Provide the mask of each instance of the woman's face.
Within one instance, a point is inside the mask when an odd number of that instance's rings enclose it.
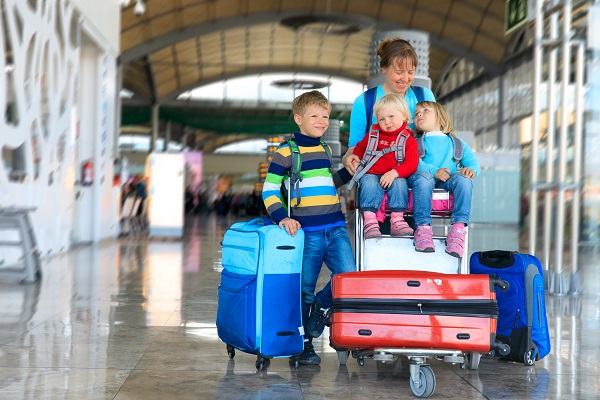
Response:
[[[389,66],[381,69],[386,77],[384,85],[384,92],[388,93],[395,93],[405,95],[414,80],[415,74],[415,67],[411,59],[406,58],[401,60],[397,60]]]

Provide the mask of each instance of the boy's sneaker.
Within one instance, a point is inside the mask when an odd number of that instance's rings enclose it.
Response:
[[[312,343],[312,339],[308,340],[310,341],[305,342],[303,351],[298,358],[298,363],[302,365],[319,365],[321,361],[320,355],[319,357],[314,350],[314,347]]]
[[[311,307],[310,315],[306,324],[306,335],[310,336],[313,338],[319,337],[322,333],[326,324],[328,316],[329,308],[326,308],[320,304],[315,300]]]
[[[435,245],[433,241],[433,233],[431,225],[422,225],[417,227],[414,237],[415,250],[421,252],[435,252]]]
[[[466,237],[466,227],[461,222],[453,224],[449,233],[446,240],[446,253],[458,258],[463,258],[465,235]]]

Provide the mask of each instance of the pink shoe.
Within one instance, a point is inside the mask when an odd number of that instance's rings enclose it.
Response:
[[[435,245],[433,241],[433,233],[431,225],[423,225],[417,227],[415,234],[414,239],[415,250],[421,252],[435,252]]]
[[[375,213],[371,212],[364,212],[363,216],[364,218],[364,223],[363,230],[365,239],[377,238],[382,236],[379,226],[379,224],[376,218]]]
[[[465,235],[466,237],[466,227],[461,222],[453,224],[449,233],[446,240],[446,253],[458,258],[463,258]]]
[[[413,236],[413,230],[403,218],[398,218],[396,219],[392,218],[391,223],[390,235],[393,237]]]
[[[382,236],[379,226],[379,224],[376,220],[373,222],[366,222],[365,220],[364,229],[364,238],[367,239],[374,238],[378,238]]]

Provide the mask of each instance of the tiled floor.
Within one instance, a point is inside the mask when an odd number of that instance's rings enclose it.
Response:
[[[209,216],[188,220],[184,241],[150,241],[142,237],[129,237],[97,246],[76,248],[65,254],[44,260],[42,281],[35,285],[24,286],[5,281],[0,283],[0,399],[258,399],[403,399],[412,397],[407,362],[383,364],[368,359],[362,368],[352,358],[345,367],[339,365],[336,353],[328,346],[327,331],[315,344],[323,359],[321,366],[291,369],[286,359],[273,359],[268,371],[255,371],[255,356],[237,352],[234,362],[228,360],[224,344],[219,341],[215,326],[220,263],[219,240],[232,221]],[[581,258],[586,292],[580,297],[548,296],[547,303],[553,349],[551,354],[531,367],[483,358],[478,371],[462,370],[457,366],[436,361],[431,363],[438,381],[433,399],[600,399],[600,336],[599,253],[583,252]],[[518,241],[513,228],[472,226],[470,251],[498,248],[516,249]]]

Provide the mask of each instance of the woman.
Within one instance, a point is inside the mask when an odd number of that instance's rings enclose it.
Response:
[[[386,81],[374,89],[374,99],[370,91],[358,96],[354,102],[351,114],[350,125],[350,135],[348,143],[349,148],[342,161],[344,166],[353,174],[356,170],[356,166],[360,160],[358,156],[352,154],[355,145],[362,140],[371,125],[377,123],[371,111],[371,120],[367,121],[368,111],[366,105],[372,105],[380,98],[387,94],[396,93],[403,96],[413,117],[417,101],[435,101],[435,97],[429,89],[422,87],[411,87],[418,62],[417,54],[412,46],[408,41],[398,38],[391,39],[387,38],[378,45],[377,53],[380,58],[380,65]]]

